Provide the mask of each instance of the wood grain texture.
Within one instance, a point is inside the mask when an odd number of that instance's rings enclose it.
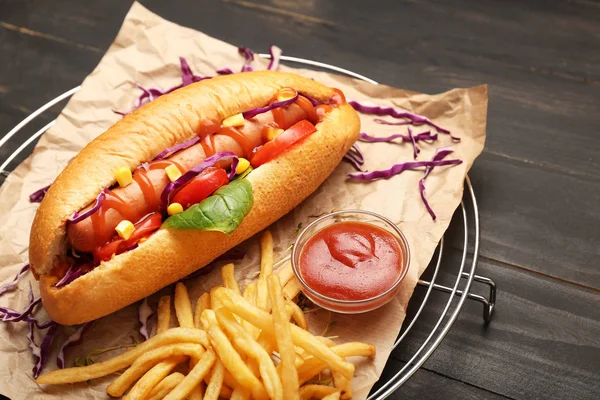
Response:
[[[600,296],[597,292],[584,289],[484,260],[480,260],[478,274],[493,277],[499,288],[496,313],[492,322],[487,327],[482,322],[482,309],[479,303],[467,302],[465,308],[441,345],[426,363],[425,367],[447,376],[513,399],[593,399],[600,391],[598,376],[600,369],[600,310],[597,306]],[[417,323],[394,353],[392,357],[405,361],[416,351],[431,330],[448,298],[447,294],[434,292],[428,305]],[[439,278],[440,283],[451,284],[460,258],[460,253],[454,250],[448,250]],[[410,313],[414,313],[426,290],[422,289],[417,291],[410,304]],[[474,285],[473,291],[487,295],[485,286]]]
[[[600,234],[600,144],[598,107],[600,103],[600,6],[594,1],[501,1],[458,0],[410,1],[381,0],[372,4],[363,0],[298,1],[294,0],[265,0],[171,1],[147,0],[141,3],[168,19],[238,45],[245,45],[263,53],[272,43],[282,47],[286,54],[323,61],[347,68],[394,86],[430,93],[488,82],[490,101],[487,147],[470,174],[479,200],[482,230],[480,273],[494,278],[499,284],[498,310],[494,320],[487,328],[482,325],[480,304],[469,303],[434,356],[391,398],[448,399],[588,399],[597,398],[600,366],[599,324],[600,276],[598,269]],[[75,0],[0,0],[0,135],[9,130],[29,112],[84,80],[113,40],[131,1],[113,0],[86,3],[85,7]],[[436,294],[426,312],[388,364],[384,376],[389,376],[407,359],[427,333],[446,295]],[[448,234],[448,248],[460,246],[460,226],[455,223]],[[418,289],[410,308],[415,308],[423,291]],[[47,122],[42,120],[29,130],[30,134]],[[0,159],[8,154],[2,149]]]

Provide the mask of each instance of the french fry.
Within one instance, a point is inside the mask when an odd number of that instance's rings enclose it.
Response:
[[[273,271],[274,260],[273,249],[273,240],[271,232],[267,230],[263,234],[260,239],[261,253],[261,269],[260,274],[265,276],[269,276]]]
[[[279,276],[281,283],[282,286],[285,286],[295,275],[292,268],[291,263],[291,261],[288,261],[282,266],[278,269],[277,274]]]
[[[216,316],[215,311],[211,309],[207,309],[202,313],[201,318],[201,324],[204,330],[207,332],[211,325],[218,325],[218,324]]]
[[[309,353],[325,362],[330,369],[334,370],[338,370],[351,379],[354,372],[354,365],[345,361],[338,355],[308,332],[294,325],[290,325],[293,341],[295,344],[304,349]],[[242,318],[250,322],[259,328],[273,334],[273,319],[271,315],[250,304],[241,297],[232,292],[224,288],[220,288],[214,291],[214,295],[218,297],[224,306],[232,312]]]
[[[222,362],[217,359],[213,367],[212,374],[209,383],[205,392],[204,400],[218,400],[221,389],[223,384],[224,374],[224,367]]]
[[[245,288],[243,293],[243,297],[249,302],[254,305],[256,304],[257,286],[256,282],[250,282]],[[245,330],[251,334],[253,339],[255,339],[259,336],[260,330],[253,325],[249,322],[241,319],[241,323]]]
[[[170,392],[184,379],[184,375],[179,372],[174,372],[165,378],[156,385],[151,391],[148,395],[147,400],[161,400]]]
[[[189,394],[188,396],[188,400],[203,400],[205,391],[204,390],[204,385],[201,381],[199,384],[195,386]]]
[[[210,309],[210,294],[206,292],[205,291],[198,299],[196,303],[196,306],[194,314],[194,326],[199,329],[201,328],[200,316],[205,309]]]
[[[142,399],[146,398],[155,386],[171,373],[170,372],[179,364],[185,361],[186,357],[182,356],[174,356],[160,362],[150,369],[147,373],[143,375],[124,398],[124,400]]]
[[[131,385],[134,382],[157,364],[167,358],[184,355],[200,358],[204,352],[204,348],[200,344],[182,343],[177,343],[155,349],[147,352],[140,356],[129,368],[107,387],[106,392],[113,397],[119,397],[123,395]]]
[[[215,310],[223,306],[221,304],[219,300],[220,299],[218,299],[212,295],[213,291],[219,287],[212,287],[210,291],[210,308],[213,310]]]
[[[287,299],[292,300],[299,294],[301,290],[301,286],[298,280],[294,277],[284,286],[283,290],[283,294]]]
[[[326,396],[331,394],[337,392],[339,393],[338,389],[334,387],[314,384],[309,384],[311,385],[306,385],[302,386],[299,390],[299,395],[301,400],[306,400],[314,398],[322,399]]]
[[[152,350],[175,343],[184,343],[197,344],[207,347],[210,345],[206,332],[196,329],[178,328],[174,328],[158,334],[128,351],[111,359],[93,364],[89,366],[68,368],[54,371],[40,376],[35,380],[39,384],[59,384],[80,382],[98,378],[116,372],[129,366],[141,356]]]
[[[231,400],[250,400],[251,394],[251,392],[247,389],[238,384],[237,384],[233,391],[231,396]]]
[[[352,397],[351,384],[351,380],[342,375],[338,371],[333,371],[332,374],[334,385],[340,392],[341,397],[344,399],[349,399]]]
[[[264,400],[269,397],[263,385],[251,371],[234,348],[230,341],[217,324],[212,324],[209,328],[208,333],[211,343],[227,370],[236,377],[237,382],[242,386],[250,390],[254,398],[258,400]]]
[[[282,384],[275,367],[267,351],[256,342],[241,326],[235,319],[232,313],[222,308],[215,313],[219,323],[229,334],[240,349],[254,360],[258,361],[258,368],[268,394],[271,399],[279,400],[283,399],[283,389]]]
[[[308,329],[307,322],[306,318],[303,312],[297,304],[290,300],[286,298],[285,301],[286,306],[291,307],[292,311],[292,315],[291,316],[298,326],[303,329],[306,330]]]
[[[245,299],[249,302],[254,305],[256,305],[257,282],[250,282],[245,288],[243,294],[244,299]]]
[[[320,336],[315,337],[320,341],[327,345],[329,347],[337,346],[336,345],[336,343],[332,340],[326,337]]]
[[[242,295],[238,284],[235,278],[234,269],[234,264],[230,263],[223,266],[221,270],[223,283],[225,287],[232,290],[236,293]]]
[[[220,392],[219,397],[229,399],[232,395],[233,390],[229,387],[235,387],[237,383],[235,379],[226,369],[224,372],[224,383],[222,387]],[[204,378],[204,382],[208,385],[212,373],[212,369]]]
[[[175,289],[175,293],[174,302],[176,315],[180,326],[186,328],[194,328],[193,313],[192,314],[191,304],[188,292],[186,286],[182,282],[178,282]]]
[[[339,356],[343,358],[353,356],[375,356],[376,351],[374,346],[358,342],[349,342],[331,347],[331,350]],[[304,364],[298,369],[299,381],[301,385],[315,376],[328,366],[321,360],[313,356],[310,357],[306,358]]]
[[[171,297],[167,295],[161,297],[158,304],[157,313],[157,333],[163,332],[170,328],[171,310]]]
[[[279,278],[277,275],[271,274],[267,278],[268,289],[271,301],[273,326],[274,333],[279,351],[281,363],[281,376],[285,399],[298,399],[298,391],[299,387],[297,371],[295,365],[296,354],[295,352],[289,320],[285,307],[285,303]]]
[[[268,276],[272,274],[273,270],[273,240],[270,231],[265,231],[261,237],[260,241],[261,249],[261,268],[257,284],[257,289],[256,306],[265,311],[270,312],[270,301],[268,293],[268,289],[266,280]]]
[[[332,393],[323,397],[322,400],[339,400],[340,398],[340,391],[336,391]]]
[[[190,372],[164,399],[167,400],[178,400],[186,398],[190,392],[192,392],[193,388],[201,383],[203,378],[210,370],[217,359],[214,351],[209,347],[204,353],[198,362]]]

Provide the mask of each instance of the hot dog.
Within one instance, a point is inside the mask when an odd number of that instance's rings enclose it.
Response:
[[[195,83],[163,96],[128,115],[86,146],[56,179],[40,205],[32,226],[29,255],[32,269],[39,280],[43,303],[50,316],[60,324],[78,324],[106,315],[140,299],[202,267],[232,247],[263,229],[296,206],[326,179],[358,137],[359,118],[339,91],[293,74],[269,71],[259,71],[225,76]],[[121,186],[116,170],[131,170],[130,182]],[[248,159],[254,168],[244,169]],[[68,279],[75,270],[77,279]],[[174,145],[177,150],[165,155]]]
[[[67,239],[69,243],[75,250],[83,252],[93,252],[99,244],[108,242],[114,235],[114,229],[125,217],[113,208],[104,213],[105,227],[102,233],[94,231],[92,219],[88,218],[77,224],[69,225],[67,229]],[[145,198],[142,190],[135,179],[130,186],[115,188],[114,193],[122,199],[134,211],[132,219],[137,220],[153,211],[158,211]],[[264,126],[275,121],[271,111],[257,116],[238,129],[248,140],[253,148],[260,146],[262,139],[261,132]],[[201,143],[199,143],[167,158],[183,167],[186,172],[207,157]],[[241,157],[245,156],[244,150],[240,144],[230,137],[222,134],[217,133],[214,137],[215,152],[232,152]],[[299,121],[308,117],[307,113],[298,105],[293,104],[283,110],[282,129],[287,129]],[[155,198],[159,198],[162,191],[169,181],[163,168],[148,171],[147,176],[152,185]],[[84,212],[91,207],[88,207],[81,212]]]

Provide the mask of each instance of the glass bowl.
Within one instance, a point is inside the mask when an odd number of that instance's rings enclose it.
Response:
[[[391,300],[398,291],[409,267],[410,257],[410,251],[406,238],[397,226],[388,219],[376,213],[363,210],[344,210],[327,214],[310,223],[299,235],[293,247],[291,257],[292,268],[305,296],[318,306],[339,313],[351,314],[367,312],[383,306]],[[359,222],[373,225],[383,229],[391,234],[398,242],[402,255],[402,262],[399,276],[389,289],[373,297],[357,300],[343,300],[330,297],[311,288],[303,278],[300,269],[300,258],[303,249],[308,240],[316,233],[326,227],[339,222]]]

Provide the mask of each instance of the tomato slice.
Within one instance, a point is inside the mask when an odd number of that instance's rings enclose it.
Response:
[[[111,259],[113,255],[119,254],[125,251],[140,240],[159,228],[162,222],[162,215],[157,212],[147,215],[135,224],[135,229],[130,238],[126,240],[117,237],[117,238],[106,244],[96,249],[93,253],[94,258],[97,262],[102,261],[107,261]]]
[[[171,202],[181,204],[185,210],[186,209],[193,205],[198,203],[208,197],[220,187],[229,183],[228,175],[224,169],[214,167],[210,167],[194,178],[176,193]]]
[[[313,124],[307,120],[302,120],[297,123],[258,149],[251,160],[251,165],[255,168],[274,159],[294,144],[302,140],[317,130]]]

